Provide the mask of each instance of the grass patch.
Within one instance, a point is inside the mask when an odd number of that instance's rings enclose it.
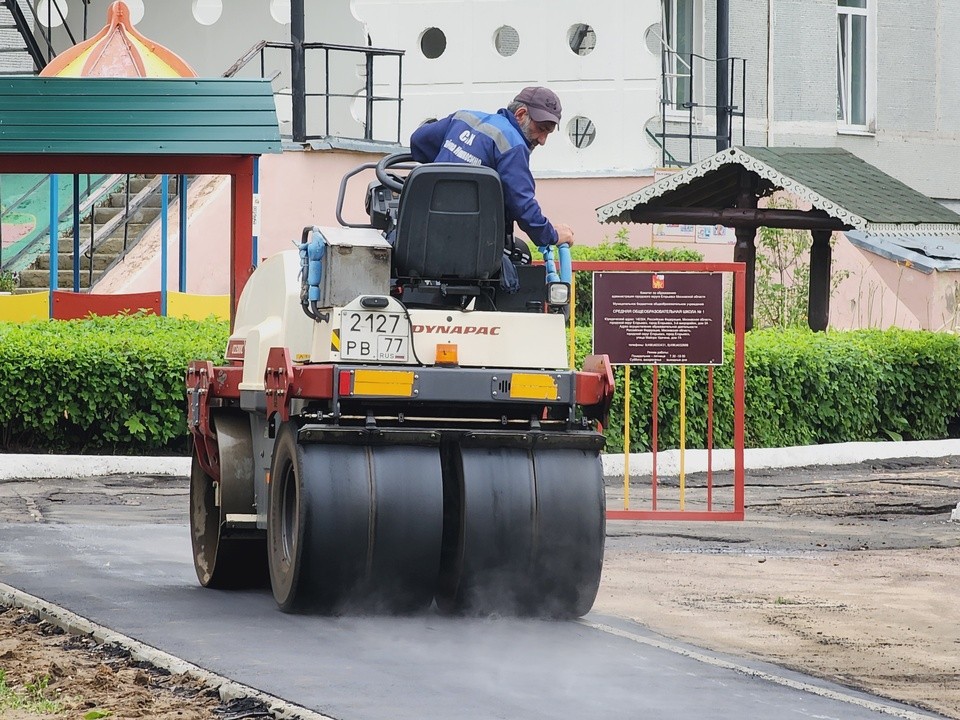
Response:
[[[26,683],[22,689],[8,685],[5,671],[0,668],[0,710],[15,709],[37,714],[56,714],[63,711],[63,705],[58,701],[47,697],[49,681],[49,676],[38,677],[32,682]]]

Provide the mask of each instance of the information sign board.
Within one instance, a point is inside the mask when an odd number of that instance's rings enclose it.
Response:
[[[723,302],[721,273],[681,272],[660,273],[644,272],[595,272],[593,279],[593,311],[594,353],[608,355],[612,364],[647,365],[718,365],[723,363]]]

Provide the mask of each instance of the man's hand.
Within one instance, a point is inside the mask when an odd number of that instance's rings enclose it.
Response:
[[[568,225],[564,223],[555,223],[554,227],[558,234],[557,245],[566,244],[571,247],[574,243],[574,236],[573,229]]]

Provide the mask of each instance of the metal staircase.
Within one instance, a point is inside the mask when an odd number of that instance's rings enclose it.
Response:
[[[29,49],[21,28],[26,24],[31,39],[33,38],[31,25],[28,20],[29,12],[29,0],[4,0],[0,7],[0,75],[25,74],[33,74],[37,72],[36,59]],[[34,48],[39,53],[39,45]]]
[[[79,231],[79,242],[75,244],[73,228],[59,234],[57,261],[58,272],[57,285],[60,289],[74,289],[73,261],[75,249],[79,245],[79,290],[88,290],[135,246],[160,215],[162,176],[130,176],[116,175],[104,180],[102,196],[95,194],[80,206],[81,220]],[[51,260],[49,251],[37,253],[30,266],[19,272],[19,292],[32,292],[49,288]],[[171,205],[179,195],[177,178],[170,175],[168,179]],[[43,237],[38,244],[48,248],[49,237]]]

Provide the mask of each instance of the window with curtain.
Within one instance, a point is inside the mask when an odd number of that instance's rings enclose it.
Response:
[[[837,117],[839,126],[857,129],[869,129],[873,122],[869,84],[872,67],[870,34],[873,30],[871,26],[870,7],[871,0],[838,0],[837,11],[838,25],[837,48]]]

